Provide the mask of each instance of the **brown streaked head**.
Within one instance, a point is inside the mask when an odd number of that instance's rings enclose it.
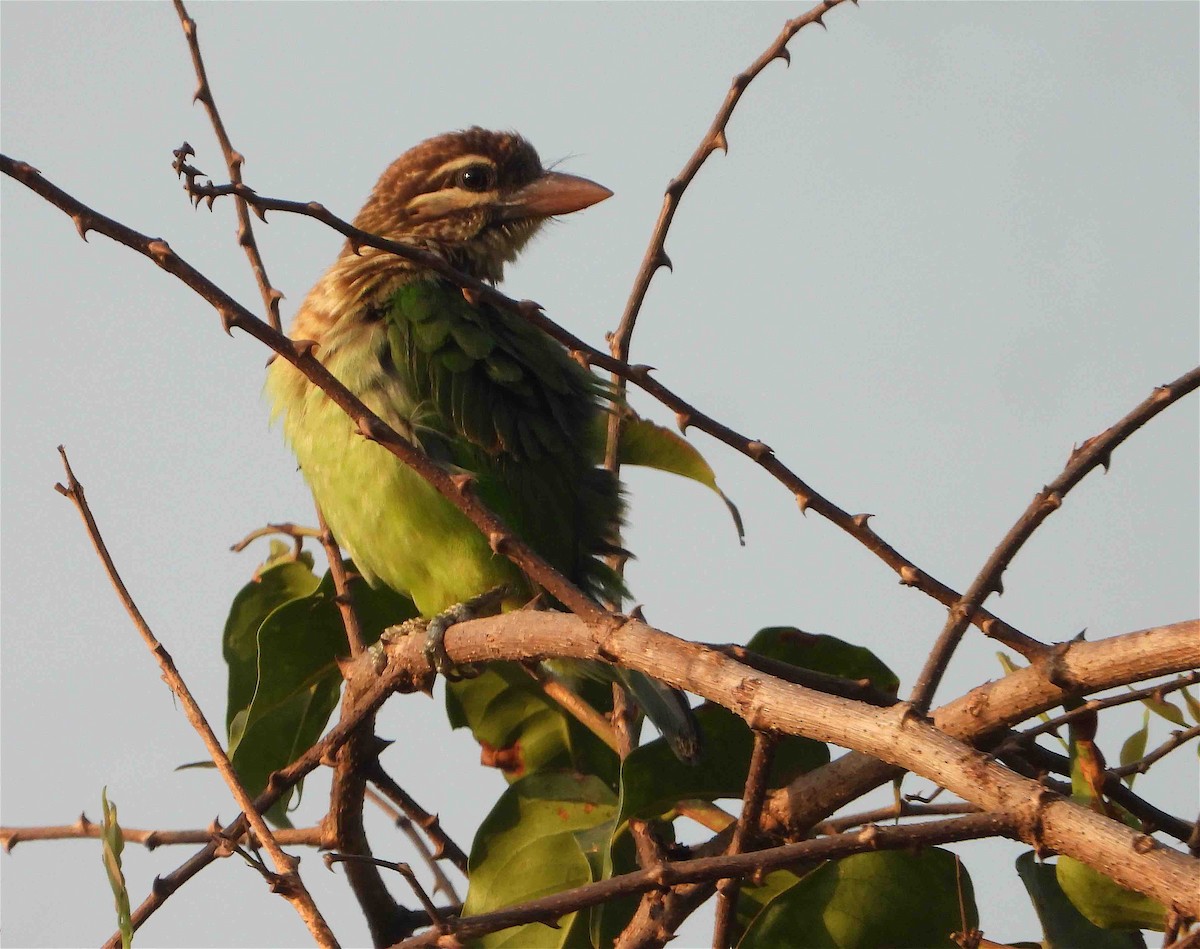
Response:
[[[612,191],[585,178],[544,169],[535,148],[516,133],[491,131],[476,127],[431,138],[404,153],[384,172],[355,221],[357,227],[387,238],[424,247],[445,257],[454,265],[483,279],[499,280],[505,263],[511,261],[547,218],[583,209],[610,197]]]

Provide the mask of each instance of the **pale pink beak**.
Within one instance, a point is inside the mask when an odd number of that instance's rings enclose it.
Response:
[[[569,213],[584,209],[606,199],[613,194],[611,190],[586,178],[559,172],[547,171],[533,181],[511,194],[501,207],[500,216],[507,220],[530,217],[547,217]]]

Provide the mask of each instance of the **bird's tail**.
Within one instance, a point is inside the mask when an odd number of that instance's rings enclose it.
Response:
[[[641,673],[617,667],[617,672],[622,683],[627,687],[649,719],[659,730],[676,756],[685,763],[694,764],[699,760],[702,750],[700,732],[696,719],[683,693],[659,681]]]

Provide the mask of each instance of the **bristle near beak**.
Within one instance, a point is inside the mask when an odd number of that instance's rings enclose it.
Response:
[[[523,218],[542,218],[569,213],[584,209],[610,197],[614,193],[609,189],[588,179],[559,172],[547,171],[531,182],[512,193],[498,208],[498,215],[501,220],[513,220]]]

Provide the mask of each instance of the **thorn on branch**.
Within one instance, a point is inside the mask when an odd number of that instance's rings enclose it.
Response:
[[[657,253],[654,265],[656,269],[664,267],[673,273],[673,264],[670,258],[664,249],[660,247]]]
[[[853,516],[852,521],[853,524],[860,529],[869,529],[868,521],[874,515],[869,513],[861,513]]]
[[[725,130],[722,128],[715,133],[710,142],[710,153],[719,149],[725,154],[728,155],[728,142]]]
[[[476,480],[475,475],[468,473],[459,473],[451,476],[451,481],[460,495],[465,495],[471,490]]]
[[[752,440],[746,444],[746,451],[753,460],[760,462],[764,459],[773,454],[773,450],[766,444],[758,440]]]
[[[88,224],[84,214],[80,214],[72,215],[72,219],[79,235],[86,243],[88,231],[91,229]]]
[[[790,68],[791,62],[791,56],[790,52],[786,46],[779,48],[775,58],[784,61],[786,67]]]
[[[147,247],[147,251],[160,266],[164,266],[167,260],[174,257],[174,253],[166,242],[160,238],[150,242]]]
[[[300,339],[291,341],[293,351],[297,359],[303,359],[310,355],[319,345],[316,340],[308,339]]]

